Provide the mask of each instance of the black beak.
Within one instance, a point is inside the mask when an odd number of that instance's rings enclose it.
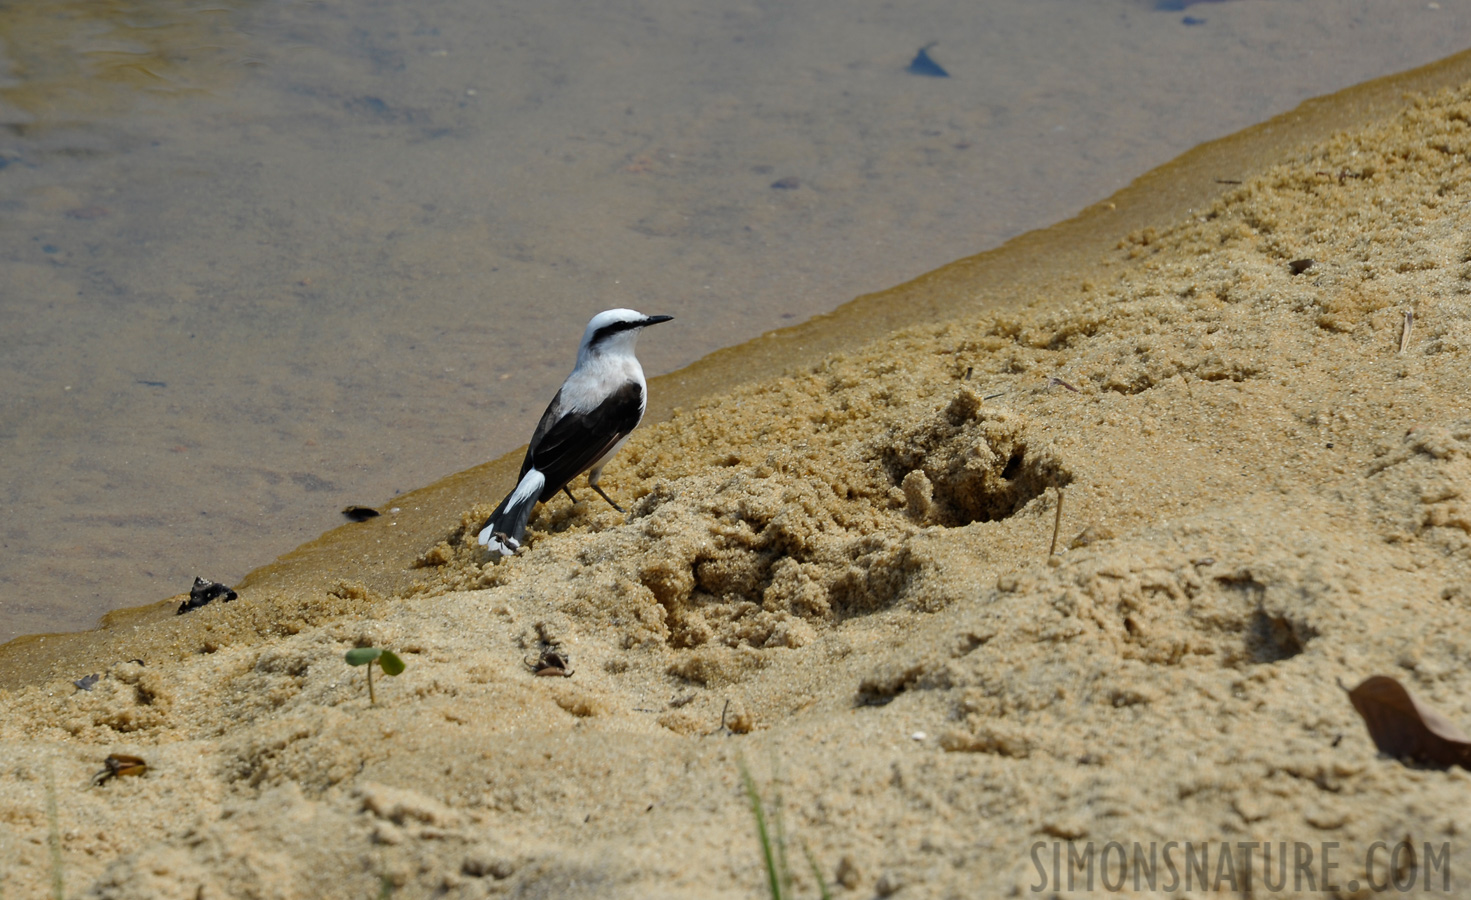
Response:
[[[672,320],[675,317],[668,315],[655,315],[651,316],[647,316],[642,324],[645,326],[661,323]]]

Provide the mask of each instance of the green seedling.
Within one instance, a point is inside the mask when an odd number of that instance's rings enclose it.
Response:
[[[405,663],[391,651],[367,647],[350,650],[345,655],[345,661],[352,666],[367,666],[367,680],[370,697],[370,705],[376,705],[376,698],[373,685],[373,663],[377,663],[386,676],[397,676],[405,670]]]

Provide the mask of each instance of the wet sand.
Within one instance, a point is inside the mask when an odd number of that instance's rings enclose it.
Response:
[[[1072,221],[770,341],[785,370],[729,388],[735,352],[691,370],[679,406],[638,432],[602,482],[630,513],[558,500],[539,509],[527,550],[504,564],[486,563],[470,534],[508,481],[506,460],[406,496],[399,514],[331,533],[246,580],[239,600],[175,618],[162,606],[119,617],[108,632],[6,647],[0,873],[21,897],[45,893],[53,834],[69,890],[100,897],[361,896],[753,896],[762,884],[760,855],[737,766],[744,758],[798,841],[839,896],[1016,896],[1048,883],[1053,844],[1208,842],[1212,886],[1223,891],[1219,847],[1241,869],[1241,841],[1332,848],[1336,870],[1312,869],[1352,894],[1393,876],[1377,841],[1455,849],[1471,798],[1467,772],[1418,770],[1379,757],[1338,684],[1391,673],[1455,723],[1471,723],[1465,584],[1471,584],[1471,416],[1470,85],[1405,99],[1406,89],[1467,82],[1471,57],[1349,93],[1190,156]],[[368,644],[398,651],[408,671],[376,682],[376,707],[341,654]],[[86,786],[109,753],[141,756],[148,772]],[[550,647],[565,655],[571,677],[537,676],[536,658]],[[677,373],[653,384],[671,401],[682,394]],[[812,873],[797,865],[800,890],[816,894]],[[1059,553],[1048,555],[1061,496]],[[893,316],[935,314],[895,330]]]
[[[895,7],[876,0],[764,6],[683,3],[539,4],[534,10],[449,0],[423,4],[164,3],[69,0],[58,7],[5,6],[0,19],[0,490],[10,514],[0,525],[0,637],[91,627],[101,615],[183,591],[197,574],[228,583],[336,525],[346,504],[379,504],[519,446],[569,364],[573,343],[592,311],[620,304],[678,315],[668,334],[642,348],[648,370],[660,374],[1067,217],[1192,146],[1270,117],[1310,97],[1461,50],[1471,9],[1377,0],[1244,0],[1165,11],[1144,0],[1009,0],[984,4],[947,0]],[[950,78],[924,78],[904,71],[917,49],[932,40]]]

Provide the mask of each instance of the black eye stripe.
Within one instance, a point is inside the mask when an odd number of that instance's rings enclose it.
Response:
[[[635,321],[617,322],[599,328],[594,334],[592,343],[598,342],[620,332],[643,327],[646,323],[640,319]]]

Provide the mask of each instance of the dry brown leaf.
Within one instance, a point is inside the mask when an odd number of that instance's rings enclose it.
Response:
[[[1394,678],[1387,676],[1372,676],[1348,692],[1352,703],[1367,725],[1371,737],[1381,752],[1399,759],[1443,767],[1458,765],[1471,770],[1471,740],[1445,717],[1416,700],[1410,692]]]

